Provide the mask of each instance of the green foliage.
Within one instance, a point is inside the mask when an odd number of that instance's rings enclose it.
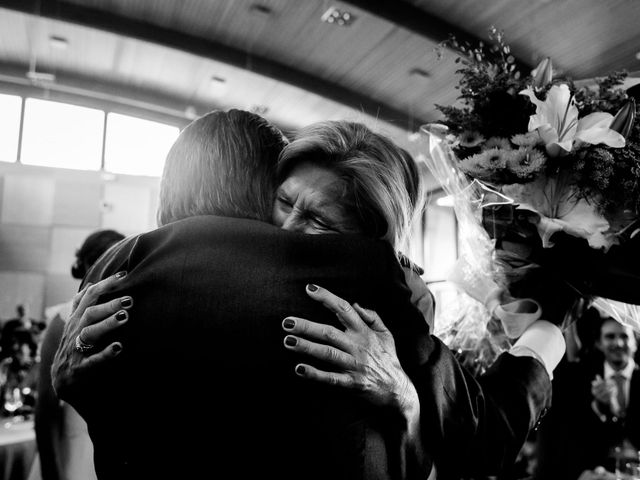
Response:
[[[489,33],[490,44],[481,43],[475,46],[459,42],[453,37],[441,44],[441,48],[447,47],[459,51],[456,60],[461,66],[456,72],[460,78],[458,86],[460,106],[435,105],[444,117],[442,121],[459,140],[451,145],[461,162],[461,167],[469,176],[496,185],[511,183],[527,183],[540,173],[552,174],[560,170],[574,172],[575,183],[580,194],[591,200],[607,215],[625,209],[640,215],[640,125],[636,122],[623,148],[614,148],[603,145],[578,145],[570,155],[559,158],[548,158],[542,145],[523,145],[520,140],[527,135],[529,117],[535,113],[535,106],[520,92],[535,83],[532,74],[524,75],[517,67],[509,46],[505,42],[503,33],[492,27]],[[581,118],[595,112],[617,113],[629,98],[621,87],[628,74],[622,70],[597,79],[594,85],[577,87],[571,78],[555,78],[549,84],[535,88],[537,97],[543,101],[551,85],[563,83],[568,84]],[[640,112],[637,107],[636,118],[640,118]],[[497,138],[501,142],[506,139],[508,143],[496,143]],[[470,138],[483,140],[470,142]]]

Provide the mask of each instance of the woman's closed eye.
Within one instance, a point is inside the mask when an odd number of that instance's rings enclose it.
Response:
[[[339,229],[335,227],[330,225],[326,220],[321,217],[314,215],[310,215],[309,218],[312,223],[317,230],[321,231],[325,231],[328,233],[341,233]]]
[[[282,195],[278,195],[276,198],[277,207],[283,211],[288,212],[290,212],[293,208],[293,202],[291,201],[286,197]]]

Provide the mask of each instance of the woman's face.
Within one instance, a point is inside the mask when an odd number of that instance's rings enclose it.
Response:
[[[273,224],[286,230],[310,234],[349,233],[362,233],[362,231],[344,203],[342,197],[346,184],[332,171],[309,162],[303,162],[294,168],[284,182],[277,188],[273,211]]]

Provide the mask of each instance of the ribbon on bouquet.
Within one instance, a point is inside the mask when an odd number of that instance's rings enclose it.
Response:
[[[542,312],[542,308],[538,302],[529,298],[519,299],[515,299],[502,303],[502,299],[505,294],[504,289],[498,288],[490,293],[484,303],[491,314],[500,320],[506,335],[510,338],[514,339],[520,337],[530,325],[541,318]]]
[[[489,275],[477,269],[468,261],[466,256],[460,256],[449,276],[449,281],[458,287],[468,295],[484,305],[490,314],[500,320],[506,336],[512,339],[519,338],[530,325],[541,318],[542,308],[536,300],[529,298],[514,298],[508,295],[505,289],[497,285]]]
[[[482,223],[482,210],[488,207],[514,204],[512,199],[476,180],[470,182],[458,168],[455,156],[447,144],[446,136],[448,132],[447,127],[437,124],[429,124],[420,128],[424,136],[420,138],[426,142],[424,150],[429,153],[421,158],[447,194],[453,196],[455,212],[458,222],[460,243],[459,257],[448,279],[468,295],[485,306],[489,314],[499,319],[503,327],[506,336],[512,339],[518,338],[530,325],[541,317],[542,309],[538,302],[530,298],[513,298],[495,282],[492,275],[496,267],[491,258],[496,245],[490,237]]]

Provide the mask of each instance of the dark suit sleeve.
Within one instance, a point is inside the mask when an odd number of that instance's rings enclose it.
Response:
[[[389,299],[390,306],[381,316],[394,335],[399,356],[403,367],[416,386],[421,404],[421,424],[424,446],[437,465],[439,479],[466,475],[495,475],[512,465],[530,432],[536,425],[551,399],[551,382],[543,365],[531,357],[516,357],[506,353],[499,357],[491,368],[481,377],[477,379],[459,363],[449,348],[436,337],[425,333],[424,320],[405,306],[410,293],[405,292],[402,271],[390,265],[387,274],[391,285],[386,296],[398,296],[397,300]],[[394,318],[402,318],[402,323],[394,322]],[[397,312],[404,312],[405,317],[399,316]]]
[[[462,475],[496,475],[513,464],[529,433],[536,425],[551,398],[551,385],[544,367],[536,359],[502,354],[484,376],[477,379],[458,363],[453,354],[442,342],[434,338],[434,350],[417,383],[421,398],[422,426],[426,446],[433,454],[440,478],[456,477]]]

